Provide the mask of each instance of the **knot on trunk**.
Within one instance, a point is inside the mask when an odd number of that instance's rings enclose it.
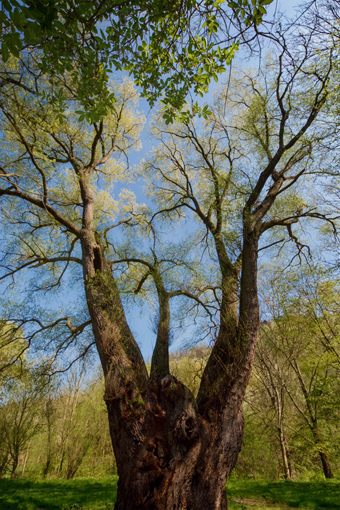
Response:
[[[101,251],[100,246],[95,246],[93,249],[94,262],[93,260],[94,268],[95,272],[100,271],[100,273],[103,269],[103,262],[102,255]]]
[[[199,429],[198,424],[195,418],[186,412],[182,412],[177,418],[175,424],[175,434],[179,442],[183,442],[187,444],[192,444],[199,435]]]

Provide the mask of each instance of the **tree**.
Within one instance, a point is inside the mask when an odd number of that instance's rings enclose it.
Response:
[[[68,458],[68,462],[66,478],[69,479],[73,477],[81,462],[88,446],[87,444],[79,446],[77,435],[73,434],[74,428],[75,414],[81,402],[81,388],[85,371],[85,365],[83,365],[78,373],[74,370],[70,372],[64,394],[60,396],[62,403],[62,416],[58,442],[58,474],[62,472],[65,459]],[[83,434],[87,436],[87,432],[88,423],[85,423]]]
[[[95,1],[90,4],[85,0],[76,3],[65,0],[48,1],[44,0],[26,1],[4,0],[0,16],[2,29],[1,46],[3,60],[7,63],[10,53],[19,58],[21,53],[28,57],[38,58],[40,71],[51,77],[62,76],[66,72],[71,72],[72,87],[83,108],[83,113],[89,121],[98,121],[114,107],[115,97],[107,85],[109,73],[113,70],[129,70],[152,106],[161,96],[166,107],[168,121],[173,120],[177,113],[172,111],[181,109],[191,88],[198,94],[203,94],[211,80],[224,71],[229,64],[238,46],[237,38],[245,39],[245,33],[252,25],[257,26],[266,12],[265,6],[273,0],[254,0],[250,3],[239,0],[225,4],[224,0],[165,2],[157,0]],[[15,86],[25,86],[21,74],[3,73],[0,87],[9,82]],[[64,88],[55,84],[51,97],[60,109],[64,110]],[[196,103],[196,111],[201,108]]]
[[[7,382],[21,376],[20,375],[20,364],[15,362],[22,359],[23,355],[27,349],[27,344],[19,328],[15,329],[13,325],[9,325],[5,319],[0,322],[0,386],[1,390]],[[10,453],[8,448],[0,448],[0,477],[3,476],[8,468],[10,460]],[[0,422],[0,433],[1,443],[5,445],[6,430],[3,422]]]
[[[273,420],[277,438],[280,445],[284,475],[285,479],[289,480],[293,477],[293,470],[287,434],[287,399],[288,401],[287,386],[292,376],[288,361],[282,355],[275,341],[271,342],[267,340],[267,336],[276,340],[276,334],[269,329],[269,335],[267,331],[270,326],[263,325],[259,344],[257,348],[254,366],[253,377],[257,384],[253,384],[252,389],[252,394],[247,400],[252,409],[261,409],[267,418],[268,416],[268,410],[272,408],[274,416]]]
[[[34,341],[59,354],[78,341],[77,358],[88,352],[95,341],[105,378],[105,399],[119,479],[116,509],[155,508],[226,509],[225,481],[236,463],[243,436],[242,401],[250,375],[259,328],[259,305],[257,291],[257,262],[260,240],[272,229],[284,229],[300,254],[304,248],[292,226],[311,220],[333,221],[325,212],[316,210],[302,193],[327,136],[333,135],[317,120],[326,101],[331,70],[331,55],[323,62],[308,51],[308,36],[296,53],[287,51],[287,41],[281,37],[281,50],[269,60],[265,72],[239,75],[228,91],[224,90],[211,116],[202,127],[189,119],[170,128],[159,118],[153,131],[159,145],[143,169],[149,177],[148,188],[157,205],[153,215],[143,206],[137,206],[131,194],[122,191],[121,202],[115,202],[109,192],[113,181],[125,175],[124,161],[118,159],[137,143],[141,121],[129,106],[136,94],[128,83],[115,90],[117,103],[114,112],[89,126],[76,118],[74,100],[70,98],[67,122],[57,123],[50,103],[21,89],[4,88],[1,120],[4,136],[1,143],[1,203],[6,227],[3,231],[3,280],[16,276],[18,284],[30,289],[27,298],[14,307],[9,299],[4,307],[5,316],[26,328],[27,341]],[[169,371],[170,305],[178,300],[195,308],[214,343],[196,396]],[[125,293],[140,296],[153,289],[158,308],[157,335],[150,376],[126,318],[124,307]],[[69,272],[73,287],[83,286],[78,296],[84,299],[73,314],[71,305],[56,319],[56,310],[31,299],[39,290],[62,296],[61,284]],[[162,227],[185,216],[185,210],[198,220],[198,228],[181,247],[161,240]],[[121,228],[124,241],[113,231]],[[91,326],[94,335],[85,335]],[[29,285],[34,270],[34,285]]]
[[[326,478],[334,478],[328,452],[327,430],[331,427],[332,421],[338,422],[338,410],[334,404],[334,396],[338,391],[339,350],[338,341],[338,329],[336,325],[338,313],[337,295],[338,291],[338,278],[331,279],[325,270],[319,268],[300,270],[297,274],[292,271],[289,278],[285,279],[283,285],[276,283],[270,307],[273,320],[270,327],[263,328],[267,342],[266,354],[274,350],[281,359],[281,366],[288,366],[291,376],[285,380],[283,391],[291,401],[311,436],[315,451],[321,461],[323,471]]]
[[[64,377],[60,379],[58,387],[48,386],[48,392],[44,396],[41,403],[40,424],[39,435],[32,438],[26,464],[26,472],[29,477],[34,476],[71,478],[76,475],[85,476],[96,476],[116,474],[116,468],[108,426],[106,407],[103,399],[104,383],[102,375],[98,372],[93,375],[93,366],[85,360],[86,368],[82,361],[72,368]]]
[[[85,379],[87,366],[86,368],[86,361],[77,371],[74,366],[67,376],[67,383],[54,401],[54,405],[59,408],[59,419],[54,420],[54,439],[56,440],[57,460],[56,472],[60,475],[62,475],[69,479],[73,478],[80,467],[90,448],[96,449],[100,444],[103,433],[103,428],[101,424],[103,417],[99,405],[94,403],[91,394],[94,393],[97,399],[99,395],[94,382],[86,388],[86,383]]]
[[[16,477],[20,458],[28,449],[30,441],[38,432],[41,428],[40,417],[41,410],[40,405],[46,389],[43,378],[38,374],[34,368],[26,365],[21,371],[20,375],[15,378],[10,378],[2,385],[0,395],[0,419],[1,441],[1,455],[2,459],[1,474],[9,470],[12,478]]]

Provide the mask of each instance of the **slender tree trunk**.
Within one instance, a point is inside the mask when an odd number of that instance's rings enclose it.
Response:
[[[294,463],[290,453],[290,451],[287,447],[288,453],[288,457],[289,467],[292,479],[295,479],[296,475],[296,472]]]
[[[14,456],[11,470],[11,479],[13,479],[17,477],[16,472],[18,465],[18,456]]]
[[[49,413],[49,410],[47,410],[47,454],[46,461],[45,465],[43,469],[43,478],[46,478],[50,470],[50,468],[52,464],[53,453],[52,452],[52,444],[51,427],[52,429],[51,421],[51,417]]]
[[[282,456],[284,471],[284,476],[286,480],[291,480],[291,473],[289,459],[287,445],[285,436],[284,431],[282,425],[278,426],[279,432],[279,438]]]
[[[330,479],[334,478],[334,477],[328,458],[325,451],[320,451],[319,453],[321,460],[325,477],[328,479]]]
[[[68,463],[66,473],[66,479],[70,479],[74,478],[75,475],[78,470],[79,469],[86,454],[88,449],[88,446],[86,449],[79,454],[71,458]]]
[[[331,468],[330,463],[325,450],[323,444],[320,432],[318,429],[314,429],[313,433],[316,441],[319,447],[319,453],[323,469],[324,474],[326,479],[330,479],[334,478],[334,476]]]
[[[65,455],[65,453],[64,446],[61,454],[60,464],[59,462],[58,470],[57,472],[58,476],[60,476],[63,468],[63,466]]]
[[[279,391],[277,387],[274,386],[274,399],[278,420],[278,424],[279,440],[281,449],[284,471],[284,476],[286,480],[291,480],[291,473],[289,459],[289,451],[287,445],[287,441],[286,436],[284,430],[284,394],[284,387],[282,386]]]
[[[21,474],[21,476],[23,476],[26,468],[29,452],[31,441],[31,439],[28,443],[27,450],[25,455],[22,469]]]
[[[52,461],[51,457],[48,457],[43,470],[43,478],[46,478],[50,470],[51,464],[51,459]]]
[[[43,470],[43,478],[46,478],[50,471],[51,465],[52,467],[53,454],[51,444],[51,435],[50,433],[51,431],[49,426],[48,433],[48,439],[47,452],[47,456],[45,464]]]

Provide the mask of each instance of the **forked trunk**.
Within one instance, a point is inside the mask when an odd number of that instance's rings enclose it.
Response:
[[[193,396],[189,390],[174,377],[168,375],[162,378],[157,377],[151,378],[147,388],[139,400],[130,402],[123,398],[106,398],[111,434],[117,463],[119,478],[117,500],[114,510],[227,510],[227,503],[225,486],[227,477],[234,466],[241,447],[243,432],[243,418],[241,406],[232,402],[240,402],[231,394],[225,397],[228,405],[227,418],[212,411],[210,420],[204,419],[200,416]]]
[[[167,330],[169,323],[168,293],[161,293],[159,329],[152,365],[152,376],[148,376],[140,350],[128,326],[117,286],[101,246],[89,229],[82,238],[84,279],[87,302],[92,321],[93,331],[105,378],[105,400],[107,405],[110,430],[119,476],[116,510],[227,510],[225,484],[228,476],[236,463],[243,439],[242,403],[253,360],[259,322],[256,280],[257,262],[257,237],[246,231],[242,275],[239,322],[237,318],[235,283],[237,272],[231,275],[231,284],[222,287],[227,296],[223,298],[220,330],[204,372],[197,400],[182,383],[169,374],[167,351]]]

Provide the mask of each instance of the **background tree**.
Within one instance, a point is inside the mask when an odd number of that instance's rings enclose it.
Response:
[[[2,320],[0,324],[0,433],[1,440],[0,455],[0,478],[12,468],[12,475],[15,476],[19,456],[26,447],[28,442],[34,433],[34,426],[30,419],[28,407],[30,407],[36,397],[32,396],[31,402],[20,402],[29,396],[25,394],[25,389],[32,385],[32,378],[29,372],[26,354],[28,345],[21,329],[15,324],[9,324],[6,320]]]
[[[16,476],[20,457],[28,451],[30,441],[41,429],[41,405],[43,396],[46,389],[46,384],[42,377],[37,374],[33,367],[26,366],[21,372],[19,377],[7,381],[1,388],[0,400],[1,404],[0,411],[1,443],[2,473],[9,471],[12,479]]]
[[[309,430],[314,445],[314,451],[318,454],[326,478],[334,478],[327,450],[327,437],[333,420],[337,421],[337,410],[333,406],[333,419],[329,404],[334,401],[334,395],[337,391],[338,381],[338,365],[339,361],[337,319],[338,313],[336,301],[337,287],[337,277],[332,281],[324,270],[319,268],[312,271],[306,271],[299,274],[294,278],[293,273],[290,278],[285,280],[285,291],[286,297],[280,293],[280,286],[276,284],[277,297],[275,301],[279,307],[274,315],[273,328],[267,330],[268,339],[281,353],[286,362],[290,365],[295,385],[287,384],[286,391],[298,413]],[[292,296],[287,300],[288,292]]]
[[[256,353],[253,374],[253,383],[250,387],[251,394],[247,400],[251,408],[255,413],[261,411],[265,414],[268,421],[268,409],[272,409],[272,425],[276,428],[275,432],[281,449],[282,461],[285,479],[290,480],[294,476],[294,471],[288,442],[287,425],[288,420],[287,416],[288,398],[287,387],[292,377],[290,366],[287,360],[282,354],[275,341],[271,342],[272,336],[276,341],[276,333],[271,331],[272,322],[268,325],[263,325],[261,329],[260,341]],[[270,329],[269,334],[267,331],[269,326]],[[267,334],[270,340],[267,339]]]

